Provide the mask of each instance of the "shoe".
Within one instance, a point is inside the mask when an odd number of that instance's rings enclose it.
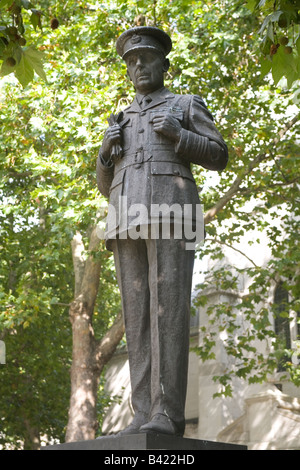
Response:
[[[184,433],[179,431],[175,423],[167,416],[163,414],[156,414],[150,422],[140,427],[139,432],[142,433],[158,433],[182,437]]]
[[[147,423],[147,418],[143,415],[138,414],[134,417],[132,422],[123,430],[119,431],[115,436],[118,437],[133,434],[138,434],[141,426]]]
[[[139,427],[136,426],[132,424],[131,424],[124,429],[115,434],[114,436],[117,437],[126,436],[124,435],[138,434],[139,432]]]

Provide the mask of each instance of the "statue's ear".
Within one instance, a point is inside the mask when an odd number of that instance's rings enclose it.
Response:
[[[164,61],[163,66],[163,72],[167,72],[170,66],[170,62],[169,59],[166,58]]]

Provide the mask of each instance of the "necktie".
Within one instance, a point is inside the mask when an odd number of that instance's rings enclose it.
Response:
[[[142,109],[149,105],[149,102],[150,104],[152,100],[151,97],[150,97],[146,95],[146,96],[143,97],[141,104]]]

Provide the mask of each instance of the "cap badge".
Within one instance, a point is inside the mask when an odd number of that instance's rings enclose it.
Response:
[[[137,43],[141,42],[142,39],[141,36],[140,36],[136,34],[134,34],[131,39],[131,43],[133,44],[137,44]]]

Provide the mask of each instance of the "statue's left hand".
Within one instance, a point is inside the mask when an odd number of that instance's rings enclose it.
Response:
[[[181,125],[178,120],[169,113],[159,113],[155,115],[152,121],[153,125],[154,131],[164,135],[164,136],[177,143],[180,139],[181,129],[182,129]]]

